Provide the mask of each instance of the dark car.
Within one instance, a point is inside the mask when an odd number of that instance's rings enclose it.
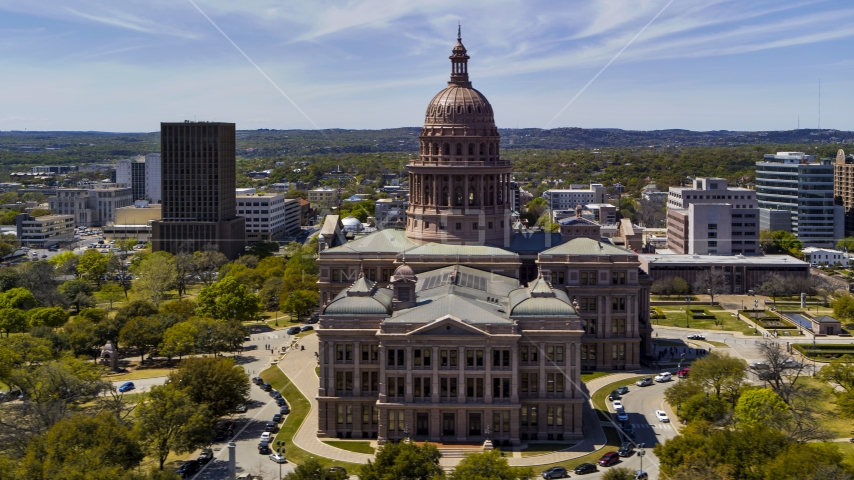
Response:
[[[331,467],[330,467],[329,471],[334,473],[336,472],[340,472],[343,478],[347,478],[347,473],[344,467],[338,466],[333,466]]]
[[[300,327],[295,326],[288,328],[289,329],[285,332],[290,335],[294,335],[300,332]]]
[[[127,392],[134,389],[135,387],[133,383],[134,382],[126,382],[119,387],[118,386],[118,391],[124,393],[122,392]]]
[[[318,323],[319,319],[319,315],[314,315],[308,320],[307,321],[308,324],[314,324]]]
[[[560,478],[564,478],[569,476],[567,471],[564,467],[556,466],[557,467],[552,467],[542,472],[541,477],[547,480]]]
[[[272,421],[278,423],[282,421],[282,414],[274,414]]]
[[[630,442],[625,442],[621,444],[620,448],[617,453],[621,457],[626,457],[631,455],[634,449],[633,448],[633,444]]]
[[[207,463],[211,460],[213,459],[213,453],[212,449],[208,448],[204,449],[203,449],[197,460],[199,462],[202,464],[206,464]]]
[[[288,405],[286,404],[282,404],[284,405],[280,405],[280,412],[282,415],[286,415],[290,413],[290,410]]]
[[[278,424],[275,422],[270,421],[266,423],[264,431],[267,432],[275,433],[276,432],[278,428]]]
[[[574,473],[579,475],[584,474],[595,472],[598,470],[595,464],[588,463],[583,463],[574,468]]]
[[[252,382],[257,385],[261,385],[264,383],[262,378],[257,376],[256,376],[252,378]]]
[[[609,394],[608,399],[610,401],[618,400],[621,399],[621,395],[615,390]]]
[[[287,406],[285,399],[281,397],[277,397],[276,400],[277,405],[284,408],[285,407]],[[290,413],[288,412],[281,412],[284,413]]]
[[[606,453],[599,459],[597,463],[602,466],[610,466],[618,462],[620,457],[617,452],[610,451]]]
[[[686,337],[689,339],[694,340],[705,340],[705,335],[697,333],[696,334],[692,334]]]
[[[618,387],[615,391],[620,395],[624,395],[628,393],[629,393],[629,387],[627,386],[620,386],[622,387]]]
[[[191,460],[186,462],[177,469],[176,472],[178,474],[183,478],[187,477],[198,471],[200,466],[200,462],[196,460]]]
[[[262,444],[258,446],[258,448],[259,454],[266,455],[268,455],[272,453],[272,451],[269,446],[268,444]]]
[[[261,389],[269,392],[270,390],[271,392],[272,388],[271,384],[267,383],[263,383],[261,386]]]
[[[303,325],[300,329],[301,332],[304,332],[313,330],[315,328],[311,325]]]

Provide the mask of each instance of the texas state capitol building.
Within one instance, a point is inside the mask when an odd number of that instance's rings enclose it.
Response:
[[[321,303],[319,338],[319,437],[376,438],[380,442],[404,439],[481,443],[489,436],[495,443],[513,445],[532,440],[568,440],[582,438],[582,397],[579,378],[582,371],[637,369],[643,352],[650,349],[649,278],[639,271],[638,255],[600,238],[598,229],[572,219],[561,224],[561,233],[518,233],[512,229],[509,192],[511,164],[499,157],[499,137],[490,103],[468,80],[466,49],[459,38],[451,56],[452,72],[448,86],[430,101],[420,139],[420,157],[408,164],[410,199],[405,230],[383,230],[344,243],[333,216],[323,226],[319,259]]]

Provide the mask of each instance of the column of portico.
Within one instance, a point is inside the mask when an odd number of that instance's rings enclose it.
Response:
[[[380,364],[379,377],[379,390],[378,399],[381,404],[387,401],[386,388],[386,348],[384,345],[380,344],[378,348],[378,357]],[[380,418],[382,418],[385,412],[381,412]]]
[[[413,367],[412,350],[411,346],[405,347],[406,355],[405,363],[406,373],[405,402],[413,402],[413,390],[412,371]]]
[[[489,404],[493,402],[492,379],[492,347],[488,346],[485,349],[485,357],[484,399],[485,403]]]
[[[465,353],[465,347],[460,346],[458,349],[458,401],[459,404],[465,403],[465,395],[466,391],[465,378],[465,364],[466,360]]]
[[[329,396],[336,396],[336,373],[334,363],[335,359],[334,356],[335,354],[334,343],[330,341],[330,347],[328,350],[327,362],[329,375],[328,376],[327,391]]]
[[[353,393],[355,397],[359,397],[362,395],[361,386],[361,372],[360,368],[361,354],[360,342],[355,342],[354,346],[353,385]],[[359,402],[352,402],[353,414],[353,423],[352,438],[362,438],[362,417],[361,412],[362,404]],[[370,383],[367,387],[370,388]]]
[[[546,352],[545,343],[539,343],[538,346],[539,351],[538,356],[539,361],[538,398],[545,398],[546,394],[546,375],[545,371],[546,365]]]
[[[326,357],[328,349],[329,341],[324,341],[319,344],[318,356],[321,362],[321,377],[322,381],[319,384],[319,390],[318,395],[322,396],[326,396],[327,389],[328,375],[328,366],[326,361]]]
[[[464,212],[467,214],[470,207],[469,200],[469,187],[470,189],[469,180],[469,175],[464,173],[463,178],[463,204]]]
[[[512,370],[511,377],[511,403],[519,403],[519,396],[518,373],[519,363],[518,346],[514,345],[511,350],[511,366]]]
[[[439,403],[440,399],[439,380],[439,347],[435,345],[432,349],[432,372],[431,403]],[[431,415],[431,424],[432,422],[432,413]]]

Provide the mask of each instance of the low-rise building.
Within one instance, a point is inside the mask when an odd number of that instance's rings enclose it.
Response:
[[[837,250],[824,248],[812,247],[807,247],[802,250],[805,260],[814,266],[823,265],[834,265],[838,264],[844,267],[848,267],[848,258],[846,253]]]
[[[301,205],[299,199],[284,199],[284,210],[285,220],[284,231],[285,235],[292,235],[300,231],[301,221]]]
[[[238,193],[236,197],[237,205],[237,215],[245,218],[246,244],[251,246],[260,241],[266,242],[280,240],[286,233],[286,212],[284,194],[271,195],[248,193]]]
[[[569,189],[551,189],[544,192],[542,196],[547,202],[550,211],[559,210],[574,210],[577,205],[596,204],[601,204],[605,203],[607,190],[603,185],[599,184],[582,185],[580,184],[572,184]]]
[[[317,188],[319,189],[308,190],[308,202],[315,204],[331,204],[337,202],[338,197],[338,193],[336,189],[326,188]]]
[[[115,184],[106,184],[90,183],[88,184],[81,184],[81,188],[61,188],[56,190],[56,195],[48,199],[51,212],[62,215],[72,215],[76,226],[102,226],[116,221],[116,209],[132,205],[134,201],[131,188],[116,187]]]
[[[26,246],[38,248],[45,248],[59,243],[73,240],[74,236],[74,217],[70,215],[48,215],[37,217],[33,217],[25,212],[16,216],[17,236],[22,246]]]
[[[380,229],[387,228],[404,228],[406,220],[406,210],[409,204],[402,199],[392,198],[378,199],[375,203],[375,217],[376,227]]]
[[[106,239],[124,239],[133,238],[140,242],[146,242],[151,239],[152,223],[162,219],[162,204],[151,204],[143,200],[137,200],[133,206],[119,208],[116,211],[116,221],[102,227],[102,231]]]

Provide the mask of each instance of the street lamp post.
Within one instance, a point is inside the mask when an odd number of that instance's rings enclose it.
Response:
[[[409,424],[405,424],[404,427],[405,443],[409,443],[410,441],[409,433],[410,433],[408,425]]]
[[[690,328],[689,321],[691,298],[689,294],[686,298],[687,305],[686,312],[686,328]]]
[[[641,444],[638,444],[639,449],[638,452],[638,456],[640,460],[640,470],[643,471],[642,462],[643,457],[645,454],[645,450],[643,449],[645,444],[643,443],[639,443]]]
[[[284,453],[285,449],[284,445],[286,441],[276,441],[277,446],[276,451],[277,453],[282,454]],[[282,466],[281,462],[277,462],[279,465],[279,480],[282,480],[282,472],[281,470]]]
[[[713,297],[711,293],[711,289],[707,289],[707,293],[710,297],[710,306],[713,305]]]

